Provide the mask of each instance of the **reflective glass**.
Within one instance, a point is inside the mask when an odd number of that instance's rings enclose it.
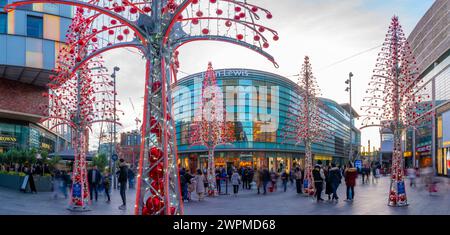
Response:
[[[41,17],[32,16],[28,15],[27,18],[27,36],[31,37],[42,38],[43,36],[43,18]]]
[[[0,14],[0,33],[2,34],[6,34],[7,32],[7,14],[1,13]]]

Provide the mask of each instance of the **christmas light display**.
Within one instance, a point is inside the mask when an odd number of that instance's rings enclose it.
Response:
[[[269,47],[269,38],[277,41],[279,37],[276,31],[257,23],[262,13],[268,20],[273,17],[269,10],[250,4],[245,1],[231,0],[72,0],[24,0],[15,2],[6,6],[4,10],[11,11],[16,7],[28,4],[41,3],[64,4],[78,7],[82,13],[90,27],[78,28],[87,32],[74,32],[87,35],[78,39],[78,44],[82,45],[88,41],[95,42],[99,47],[85,56],[76,58],[76,64],[69,74],[73,74],[91,59],[108,51],[120,48],[135,48],[139,50],[146,62],[144,105],[142,133],[142,141],[140,153],[137,192],[136,197],[135,214],[144,215],[160,215],[183,214],[183,210],[178,172],[174,122],[172,116],[172,103],[171,84],[176,81],[176,71],[178,67],[176,50],[184,44],[197,41],[217,41],[230,43],[250,49],[262,55],[278,67],[273,57],[263,50]]]
[[[293,142],[297,145],[303,143],[305,146],[305,164],[303,188],[304,193],[311,196],[315,194],[314,186],[312,174],[313,164],[311,144],[322,141],[326,135],[331,135],[332,133],[329,128],[324,119],[322,105],[318,98],[320,91],[316,79],[313,74],[311,64],[308,56],[305,56],[297,84],[296,92],[298,95],[297,100],[291,102],[289,108],[288,117],[286,124],[283,128],[283,142]]]
[[[78,68],[74,74],[71,69],[76,65],[76,61],[85,56],[92,50],[96,50],[97,44],[91,41],[80,44],[78,40],[86,36],[85,31],[81,29],[90,26],[79,9],[75,15],[68,34],[66,36],[67,45],[58,50],[57,64],[54,70],[55,75],[50,76],[49,92],[42,94],[49,99],[49,104],[42,107],[46,117],[43,121],[48,121],[53,128],[62,125],[67,125],[71,127],[72,133],[72,144],[75,156],[74,160],[72,180],[73,180],[69,209],[74,210],[88,210],[89,190],[87,179],[87,168],[86,155],[88,148],[87,132],[90,131],[93,124],[99,122],[113,122],[114,106],[114,101],[110,99],[113,94],[113,84],[110,77],[106,73],[107,71],[100,56],[93,59]]]
[[[367,95],[364,99],[367,105],[362,106],[361,110],[366,112],[362,121],[363,126],[379,126],[390,129],[394,135],[394,139],[391,180],[388,201],[388,206],[408,206],[404,180],[404,165],[401,140],[402,133],[409,127],[415,127],[425,120],[431,107],[430,103],[423,102],[425,98],[421,87],[423,82],[418,77],[418,68],[399,21],[395,15],[392,19],[385,41],[379,54],[372,78],[366,91]]]
[[[210,61],[202,84],[202,91],[201,102],[199,105],[191,125],[191,136],[190,141],[192,145],[198,145],[205,146],[208,150],[208,166],[207,170],[208,190],[209,195],[217,195],[216,187],[214,155],[215,148],[220,145],[229,144],[234,141],[234,129],[231,123],[226,122],[226,113],[224,106],[223,92],[217,84],[215,72]]]

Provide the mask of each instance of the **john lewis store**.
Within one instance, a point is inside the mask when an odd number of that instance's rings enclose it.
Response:
[[[223,69],[215,71],[218,85],[222,89],[226,114],[233,117],[232,124],[235,142],[217,147],[215,153],[215,159],[216,167],[231,167],[250,166],[258,168],[265,167],[279,171],[304,164],[304,146],[285,141],[283,137],[283,128],[288,117],[288,109],[292,102],[298,102],[295,92],[296,83],[284,77],[267,72],[247,69]],[[207,149],[200,146],[191,146],[189,138],[191,130],[191,125],[201,96],[204,73],[197,73],[179,80],[174,90],[174,112],[176,125],[179,159],[179,164],[192,171],[199,168],[206,168],[207,158]],[[334,101],[327,99],[321,99],[323,106],[322,112],[326,117],[335,135],[327,137],[324,142],[312,145],[314,159],[329,163],[334,162],[342,165],[348,158],[350,141],[349,116],[347,111]],[[353,126],[352,130],[353,136],[353,149],[359,149],[360,143],[360,131]]]

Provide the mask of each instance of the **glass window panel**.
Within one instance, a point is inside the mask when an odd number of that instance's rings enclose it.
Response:
[[[56,4],[44,4],[44,10],[45,12],[58,15],[59,13],[59,6]]]
[[[1,13],[0,14],[0,33],[4,34],[7,33],[7,14]]]
[[[41,38],[43,37],[43,18],[41,17],[32,16],[28,15],[27,18],[27,36]]]
[[[33,11],[43,12],[43,4],[41,3],[34,3],[33,6]]]
[[[60,30],[60,21],[58,16],[48,15],[44,15],[44,38],[54,40],[59,40],[60,34],[59,36]]]

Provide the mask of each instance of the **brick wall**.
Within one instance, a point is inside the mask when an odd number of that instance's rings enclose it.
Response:
[[[46,88],[40,87],[35,86],[19,82],[6,79],[0,78],[0,109],[37,115],[44,115],[43,111],[38,108],[43,105],[48,104],[48,99],[42,96],[42,93],[47,92]]]

